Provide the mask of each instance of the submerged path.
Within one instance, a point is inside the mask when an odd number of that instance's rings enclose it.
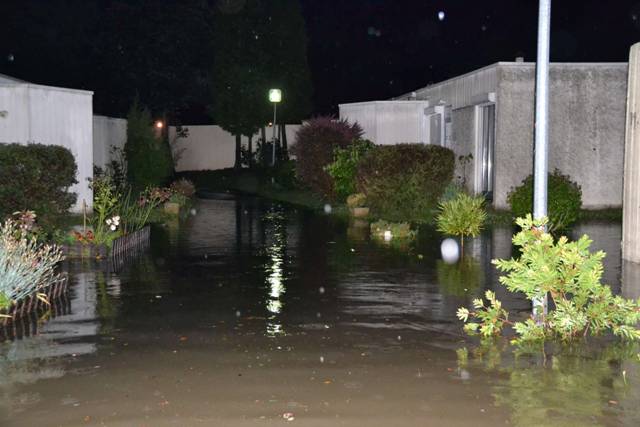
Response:
[[[256,425],[353,426],[638,425],[639,371],[633,360],[635,353],[562,357],[541,361],[536,357],[518,361],[498,351],[481,357],[458,337],[455,309],[486,289],[494,288],[512,309],[527,309],[522,300],[507,297],[498,287],[490,259],[511,256],[510,230],[495,229],[469,246],[473,262],[456,269],[439,261],[439,236],[425,231],[410,252],[372,245],[363,229],[328,217],[256,199],[200,201],[197,213],[182,226],[154,229],[152,251],[113,272],[107,265],[92,263],[69,264],[71,291],[68,313],[39,326],[36,334],[0,344],[0,426],[252,426]],[[620,225],[583,225],[604,250],[614,251]],[[607,269],[619,291],[622,265],[614,253]]]

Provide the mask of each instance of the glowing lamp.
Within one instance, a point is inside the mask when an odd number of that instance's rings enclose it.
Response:
[[[269,101],[273,103],[280,103],[282,100],[282,93],[280,89],[270,89],[269,92]]]

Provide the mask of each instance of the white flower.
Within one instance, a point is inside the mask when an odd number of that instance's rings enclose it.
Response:
[[[112,224],[112,220],[111,219],[107,219],[106,222],[107,225],[111,225]]]
[[[112,231],[115,231],[117,227],[115,225],[111,225],[110,228]]]
[[[117,222],[121,221],[120,220],[120,216],[115,216],[113,219]]]

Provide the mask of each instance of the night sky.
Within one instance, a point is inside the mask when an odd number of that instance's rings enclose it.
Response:
[[[388,98],[499,61],[511,61],[521,55],[528,61],[535,60],[537,28],[537,0],[301,0],[309,40],[308,55],[314,87],[314,114],[337,113],[337,103]],[[46,0],[3,0],[3,12],[0,18],[0,72],[43,84],[59,85],[94,90],[103,100],[118,82],[100,74],[104,66],[93,60],[91,54],[84,55],[82,48],[91,49],[94,56],[104,45],[81,46],[78,42],[86,39],[92,30],[91,25],[79,25],[86,13],[99,21],[99,8],[111,2],[104,0]],[[630,45],[640,39],[640,1],[620,0],[554,0],[552,7],[551,61],[626,61]],[[187,112],[185,120],[203,121],[204,106],[200,111]],[[134,31],[137,23],[122,24],[122,31]],[[157,0],[158,9],[169,3]],[[189,39],[188,24],[182,37]],[[108,36],[101,43],[110,43]],[[131,74],[137,72],[132,64]]]

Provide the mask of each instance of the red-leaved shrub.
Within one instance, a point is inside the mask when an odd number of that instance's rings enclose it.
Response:
[[[335,148],[345,148],[363,135],[363,131],[359,124],[355,123],[351,124],[346,120],[340,120],[330,117],[317,117],[306,122],[298,131],[296,137],[296,143],[292,150],[296,157],[296,175],[301,182],[315,192],[331,199],[334,198],[333,178],[325,171],[325,166],[333,162],[333,155]]]

